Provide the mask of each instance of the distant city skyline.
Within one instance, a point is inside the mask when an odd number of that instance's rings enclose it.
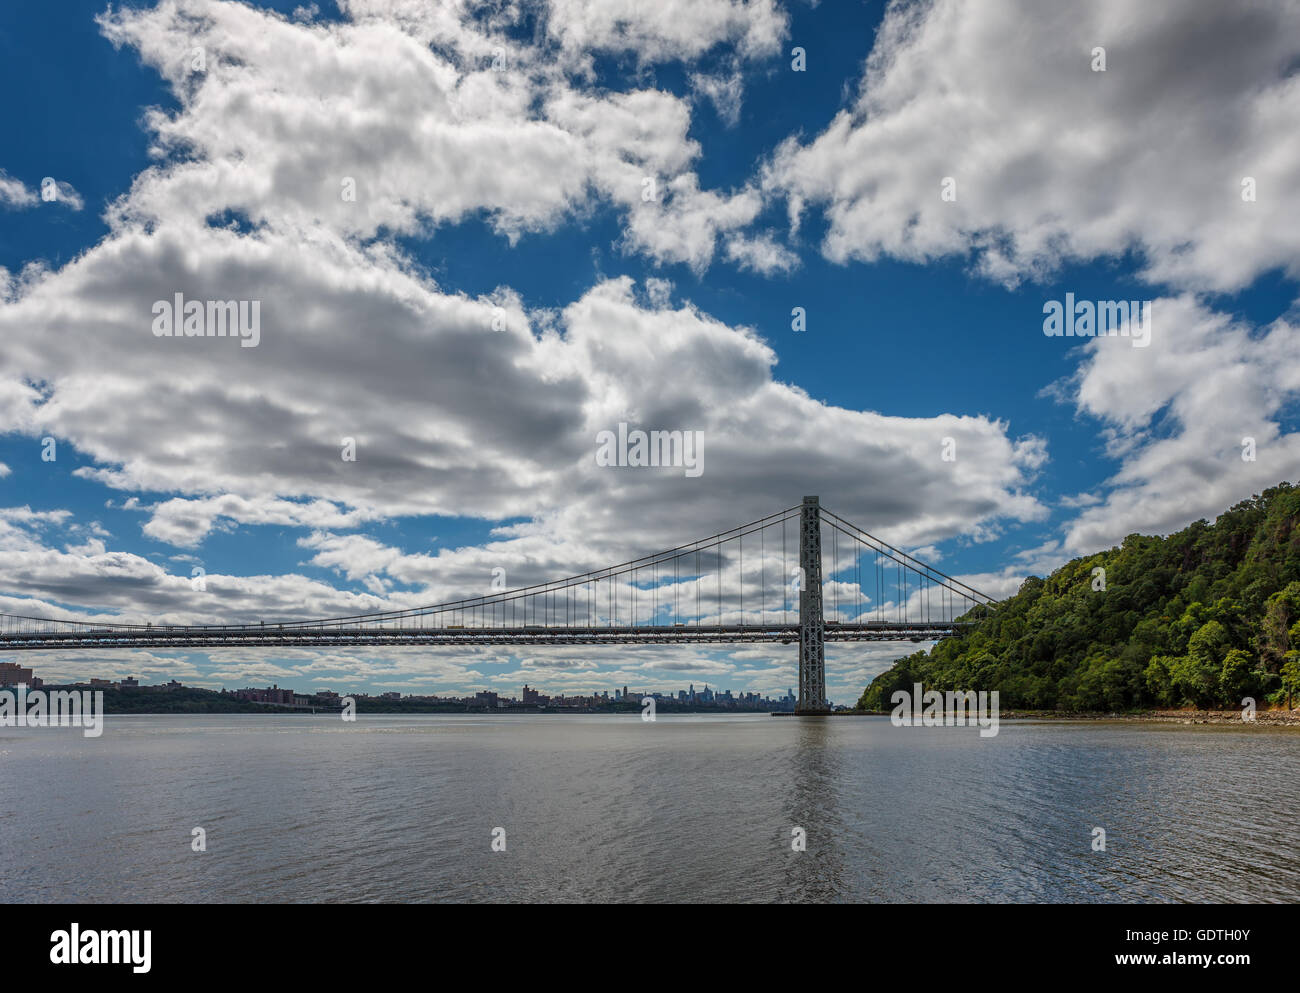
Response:
[[[376,694],[351,689],[342,684],[336,689],[325,687],[300,693],[288,686],[282,687],[277,683],[265,688],[249,686],[236,688],[201,686],[170,679],[166,684],[150,685],[133,676],[76,678],[68,684],[116,688],[173,689],[188,686],[205,689],[215,689],[258,702],[293,705],[318,696],[337,697],[351,695],[397,700],[411,697],[470,700],[488,694],[513,704],[544,706],[552,700],[566,701],[602,699],[606,702],[639,702],[646,697],[681,703],[712,705],[715,701],[727,703],[740,701],[751,704],[793,707],[797,696],[791,686],[778,698],[753,692],[738,693],[704,684],[698,691],[692,682],[685,688],[650,688],[632,691],[627,686],[589,691],[545,691],[525,683],[518,697],[509,697],[501,692],[481,689],[465,694],[406,693],[387,691]],[[44,680],[31,668],[0,662],[0,686],[13,686],[22,683],[36,688],[47,682],[53,685],[64,685],[62,681]]]

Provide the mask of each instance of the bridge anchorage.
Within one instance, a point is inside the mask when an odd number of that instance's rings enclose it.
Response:
[[[959,634],[995,604],[990,597],[867,533],[820,506],[818,496],[808,496],[798,505],[741,526],[658,553],[560,580],[422,607],[312,620],[203,624],[60,619],[30,614],[0,613],[0,652],[127,648],[198,649],[332,646],[353,647],[603,645],[753,642],[799,644],[799,687],[796,714],[826,714],[825,643],[853,641],[931,641]],[[183,608],[196,613],[202,601]]]

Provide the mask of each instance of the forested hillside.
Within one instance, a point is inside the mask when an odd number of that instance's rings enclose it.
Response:
[[[1157,707],[1240,707],[1243,697],[1253,696],[1259,705],[1300,703],[1300,488],[1283,483],[1226,511],[1212,525],[1202,520],[1166,538],[1129,535],[1120,547],[1070,562],[1046,579],[1033,577],[967,634],[902,659],[872,682],[858,702],[862,709],[889,709],[891,692],[922,682],[926,689],[998,690],[1002,708],[1110,711]]]

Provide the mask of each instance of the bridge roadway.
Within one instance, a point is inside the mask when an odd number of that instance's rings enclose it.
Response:
[[[143,625],[99,628],[89,625],[56,630],[5,633],[0,638],[0,651],[136,647],[170,649],[237,647],[380,646],[573,645],[766,642],[787,644],[800,641],[800,623],[682,626],[647,625],[621,626],[430,627],[342,626],[309,627],[297,625],[147,626]],[[835,642],[892,641],[934,641],[955,635],[968,626],[964,623],[915,621],[907,622],[824,623],[824,640]]]

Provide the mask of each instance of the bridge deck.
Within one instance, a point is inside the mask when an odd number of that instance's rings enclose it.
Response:
[[[798,642],[800,627],[796,624],[663,627],[648,625],[613,627],[536,626],[503,628],[336,627],[279,629],[271,626],[167,627],[18,632],[0,634],[0,651],[127,647],[171,648],[349,646],[439,646],[507,644],[531,646],[543,645],[774,642]],[[825,624],[826,641],[928,641],[951,637],[967,626],[963,623],[892,622],[832,623]]]

